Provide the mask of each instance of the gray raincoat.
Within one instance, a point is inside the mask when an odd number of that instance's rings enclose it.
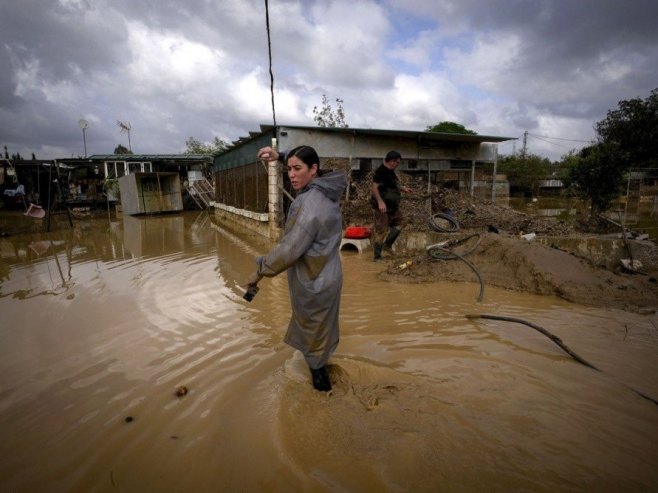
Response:
[[[286,221],[284,235],[278,244],[265,256],[256,258],[260,276],[273,277],[287,269],[288,282],[292,311],[292,315],[284,341],[302,352],[310,368],[315,369],[325,366],[339,342],[339,308],[343,276],[339,252],[342,235],[342,217],[339,201],[347,185],[347,175],[341,171],[334,171],[314,179],[300,191],[290,207]]]

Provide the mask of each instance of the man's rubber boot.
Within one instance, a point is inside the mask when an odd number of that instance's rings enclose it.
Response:
[[[392,249],[392,246],[394,242],[395,242],[401,231],[401,230],[394,227],[391,227],[387,236],[387,237],[384,242],[384,248],[389,250]]]
[[[326,365],[318,369],[310,369],[311,372],[313,385],[316,390],[324,392],[328,392],[332,390],[331,384],[328,371]]]
[[[375,243],[374,246],[374,261],[377,261],[381,259],[382,258],[381,256],[383,245],[382,243]]]

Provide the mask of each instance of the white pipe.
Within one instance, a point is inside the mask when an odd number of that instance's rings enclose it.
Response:
[[[282,195],[280,189],[282,188],[279,183],[279,175],[278,160],[268,161],[268,196],[269,228],[269,236],[271,240],[278,241],[281,235],[281,229],[279,225],[279,221],[282,208]],[[271,147],[277,151],[277,142],[276,138],[272,138],[272,142]]]

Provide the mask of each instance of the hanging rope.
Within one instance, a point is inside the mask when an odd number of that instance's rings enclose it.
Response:
[[[271,43],[270,34],[269,13],[268,0],[265,0],[266,18],[266,24],[268,43],[269,65],[269,70],[271,83],[270,87],[273,119],[273,124],[276,128],[276,120],[274,98],[274,78],[272,68],[272,60]]]

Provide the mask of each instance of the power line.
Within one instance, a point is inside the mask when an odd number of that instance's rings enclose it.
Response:
[[[541,136],[537,135],[528,133],[527,135],[537,138],[544,139],[559,140],[575,142],[587,143],[591,143],[593,141],[591,140],[581,140],[562,138],[557,137]]]
[[[553,145],[559,147],[564,148],[568,148],[567,146],[552,142],[544,138],[530,134],[527,134],[534,138]],[[581,142],[583,141],[579,141],[577,142]]]

